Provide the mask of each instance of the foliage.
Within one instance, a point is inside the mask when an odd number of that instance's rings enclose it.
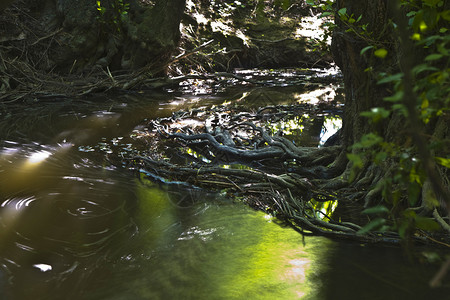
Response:
[[[429,180],[423,166],[424,162],[409,138],[394,140],[384,136],[385,132],[371,132],[366,134],[352,146],[347,157],[353,164],[349,180],[355,180],[364,169],[365,163],[374,163],[389,172],[373,189],[380,192],[384,202],[363,212],[372,220],[358,233],[363,234],[375,230],[382,231],[396,229],[403,238],[413,232],[415,228],[432,230],[440,228],[434,220],[418,215],[414,208],[421,205],[432,209],[439,206],[436,196],[431,192],[431,196],[420,204],[420,198],[427,198],[423,193],[425,183]],[[415,60],[412,65],[413,91],[417,97],[415,108],[419,116],[422,128],[435,124],[438,118],[448,113],[450,101],[450,34],[449,30],[450,10],[446,9],[444,1],[434,0],[415,1],[411,0],[401,0],[402,11],[408,19],[408,29],[414,42]],[[359,52],[362,56],[399,61],[397,55],[382,38],[376,36],[368,29],[370,24],[362,24],[363,17],[349,14],[345,7],[335,12],[332,1],[319,1],[307,0],[309,4],[322,9],[322,17],[339,19],[346,27],[346,31],[355,35],[368,44]],[[385,71],[375,71],[375,64],[365,70],[378,79],[378,86],[394,91],[385,100],[383,107],[374,107],[360,114],[373,124],[384,124],[394,116],[399,116],[406,120],[410,117],[404,100],[405,90],[405,72],[409,71],[399,68],[391,74]],[[450,157],[447,151],[434,159],[442,168],[450,168]],[[428,152],[433,153],[441,151],[443,142],[436,138],[428,144]],[[389,30],[395,34],[398,29],[398,24],[390,19]],[[336,24],[328,24],[328,36],[335,28]]]
[[[418,59],[411,71],[414,81],[413,90],[419,100],[415,104],[423,128],[433,120],[434,121],[448,111],[450,100],[449,62],[450,58],[449,44],[450,36],[446,27],[448,23],[450,10],[443,10],[443,1],[402,1],[402,4],[407,11],[408,23],[413,33],[411,37],[415,42],[416,53],[423,53],[424,60]],[[386,141],[381,137],[378,142],[363,148],[371,151],[372,157],[376,163],[380,163],[379,156],[396,163],[399,168],[380,182],[383,199],[394,208],[385,216],[393,219],[394,223],[386,228],[392,227],[397,229],[401,236],[405,236],[415,228],[431,230],[440,228],[433,220],[417,215],[415,211],[408,208],[418,206],[419,198],[423,197],[423,201],[428,199],[420,194],[427,179],[427,175],[422,166],[423,162],[421,157],[413,149],[404,147],[404,145]],[[407,120],[409,115],[404,98],[404,69],[394,74],[384,73],[378,73],[378,84],[393,86],[394,93],[384,99],[388,104],[389,109],[379,108],[374,108],[370,111],[361,114],[375,123],[387,118],[392,114],[402,114]],[[383,228],[384,224],[378,224],[378,218],[367,225],[366,229],[378,229]],[[446,167],[450,159],[446,158],[436,158],[437,162]],[[434,195],[428,201],[431,206],[438,207],[439,203]],[[436,146],[441,143],[430,143],[429,151],[439,150]],[[373,55],[383,58],[388,54],[386,49],[382,56],[374,50]],[[407,197],[400,197],[405,190]],[[395,209],[399,206],[407,207],[405,209]],[[352,147],[356,147],[361,143],[357,143]],[[368,138],[366,134],[362,139]],[[394,29],[396,24],[392,23]]]
[[[122,33],[123,24],[127,21],[129,8],[130,4],[125,0],[113,0],[110,4],[108,8],[102,4],[102,1],[98,0],[96,3],[96,7],[99,14],[97,18],[100,23],[112,29],[117,32]]]

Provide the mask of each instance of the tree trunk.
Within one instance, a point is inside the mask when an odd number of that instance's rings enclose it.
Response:
[[[20,17],[27,22],[33,23],[26,27],[26,37],[38,36],[36,43],[30,42],[28,51],[31,55],[40,52],[35,58],[31,57],[31,64],[38,68],[56,71],[62,74],[69,72],[90,71],[93,66],[107,67],[111,70],[131,70],[146,66],[152,66],[158,69],[165,65],[171,54],[176,48],[180,37],[179,26],[185,7],[185,0],[159,0],[153,5],[137,0],[124,1],[110,0],[97,1],[91,0],[48,0],[42,1],[22,0],[17,2],[17,11],[27,13]],[[45,42],[48,50],[43,53],[35,48]],[[45,60],[47,65],[38,65]],[[44,54],[48,59],[41,59]]]
[[[335,61],[343,73],[346,99],[345,106],[345,114],[343,120],[343,128],[342,132],[344,144],[347,147],[358,141],[366,133],[379,130],[382,135],[386,129],[386,124],[379,124],[375,127],[367,121],[367,119],[360,116],[361,112],[370,110],[373,107],[384,107],[383,98],[388,95],[386,89],[377,85],[373,73],[365,70],[371,66],[377,65],[379,70],[388,70],[395,66],[395,62],[385,59],[370,58],[360,55],[361,50],[368,45],[368,40],[351,32],[346,31],[350,28],[336,16],[336,22],[337,28],[333,34],[332,49],[332,53]],[[347,8],[347,15],[362,16],[360,24],[369,24],[367,31],[372,31],[374,37],[385,40],[387,42],[392,40],[388,32],[385,27],[388,26],[387,7],[386,0],[363,1],[355,0],[336,0],[337,10]],[[388,49],[390,52],[394,49]]]

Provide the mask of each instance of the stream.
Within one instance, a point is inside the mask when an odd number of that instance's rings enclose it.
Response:
[[[0,109],[0,299],[281,299],[445,299],[449,294],[449,281],[442,288],[430,289],[427,284],[440,267],[439,263],[419,263],[409,260],[403,249],[336,241],[321,237],[304,236],[262,212],[253,210],[241,202],[227,198],[224,194],[185,187],[169,187],[143,180],[127,168],[111,164],[107,157],[135,151],[141,147],[132,137],[132,132],[147,119],[169,116],[175,111],[221,104],[228,101],[260,106],[269,99],[279,105],[307,98],[311,101],[333,96],[336,85],[329,85],[320,93],[314,88],[304,90],[292,85],[255,88],[243,86],[216,91],[179,92],[171,91],[98,97],[90,100],[79,99],[30,103]],[[302,124],[303,142],[319,145],[340,126],[340,119],[333,114],[319,123]],[[180,197],[192,199],[191,204],[180,206],[177,201]],[[414,249],[427,257],[428,249]]]

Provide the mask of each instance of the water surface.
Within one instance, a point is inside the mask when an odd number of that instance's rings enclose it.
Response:
[[[5,115],[0,124],[1,137],[0,160],[0,299],[7,299],[444,299],[448,294],[448,277],[444,288],[432,290],[426,285],[440,265],[416,264],[408,260],[401,249],[338,242],[321,237],[303,237],[297,232],[281,225],[275,220],[221,194],[178,186],[163,186],[144,180],[131,171],[111,163],[110,157],[137,147],[130,137],[131,131],[145,119],[170,115],[173,110],[223,103],[231,96],[177,96],[170,94],[124,96],[93,101],[67,100],[42,106],[34,105],[13,109],[14,117]],[[243,95],[234,90],[234,99],[243,99]]]

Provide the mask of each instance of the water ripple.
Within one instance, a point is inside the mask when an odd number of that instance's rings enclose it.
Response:
[[[32,202],[36,200],[35,196],[28,196],[30,197],[20,198],[11,198],[4,201],[0,206],[3,207],[10,207],[12,206],[16,211],[20,210],[24,207],[25,207],[29,206]]]

